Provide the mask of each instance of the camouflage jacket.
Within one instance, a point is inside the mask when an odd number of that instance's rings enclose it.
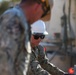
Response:
[[[49,62],[45,54],[43,47],[39,45],[40,46],[35,47],[32,51],[31,60],[31,64],[30,62],[29,68],[28,75],[64,75],[64,72],[59,69],[53,65],[53,64]]]
[[[21,8],[17,6],[18,7],[16,7],[9,9],[3,13],[0,17],[0,75],[26,75],[26,73],[28,66],[30,55],[31,52],[29,48],[28,50],[26,47],[30,48],[30,44],[29,39],[30,32],[29,27],[31,25],[28,25],[26,19],[22,17],[19,16],[24,15]]]

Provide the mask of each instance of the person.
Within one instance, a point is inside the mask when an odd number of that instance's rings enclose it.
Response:
[[[51,11],[50,8],[52,0],[50,0],[50,5],[48,0],[21,0],[21,2],[16,6],[15,6],[12,8],[7,9],[1,16],[0,14],[0,75],[27,75],[28,65],[29,65],[31,52],[30,39],[31,34],[30,25],[37,20],[44,17],[46,15],[47,15],[48,12]]]
[[[48,35],[48,31],[47,33],[44,21],[40,20],[39,20],[35,22],[31,25],[31,33],[32,31],[31,40],[32,51],[30,63],[28,71],[28,74],[26,75],[64,75],[65,72],[64,72],[55,66],[53,64],[49,62],[48,58],[47,58],[43,47],[40,45],[38,44],[46,37],[44,36]]]

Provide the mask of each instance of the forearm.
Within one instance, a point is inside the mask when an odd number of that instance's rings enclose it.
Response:
[[[42,47],[40,45],[39,50],[39,59],[38,57],[39,62],[43,69],[44,69],[50,73],[50,74],[55,75],[64,75],[64,72],[59,69],[49,62],[47,57],[46,56],[44,51]]]
[[[50,74],[55,75],[64,75],[64,72],[54,65],[53,64],[46,61],[46,62],[42,64],[42,67],[50,73]]]
[[[31,68],[32,72],[36,75],[51,75],[51,74],[47,72],[47,71],[43,69],[37,61],[33,61],[31,64]]]

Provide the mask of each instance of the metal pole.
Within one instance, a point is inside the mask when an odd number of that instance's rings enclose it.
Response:
[[[67,49],[67,17],[65,11],[65,4],[64,2],[63,10],[64,16],[63,14],[64,22],[64,38],[63,36],[64,44],[64,50],[66,53]]]
[[[69,4],[68,13],[68,20],[70,33],[70,41],[69,39],[70,43],[70,60],[71,58],[70,63],[71,68],[72,66],[72,62],[73,58],[72,53],[72,46],[71,33],[71,24],[70,20],[71,8],[71,0],[69,0]]]
[[[76,0],[75,1],[75,32],[76,30]],[[76,46],[76,35],[75,37],[75,48]]]

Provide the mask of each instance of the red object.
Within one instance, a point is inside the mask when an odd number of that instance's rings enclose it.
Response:
[[[74,74],[74,69],[73,68],[69,68],[68,72],[70,73],[68,74]]]
[[[46,51],[46,47],[44,47],[44,51]]]

